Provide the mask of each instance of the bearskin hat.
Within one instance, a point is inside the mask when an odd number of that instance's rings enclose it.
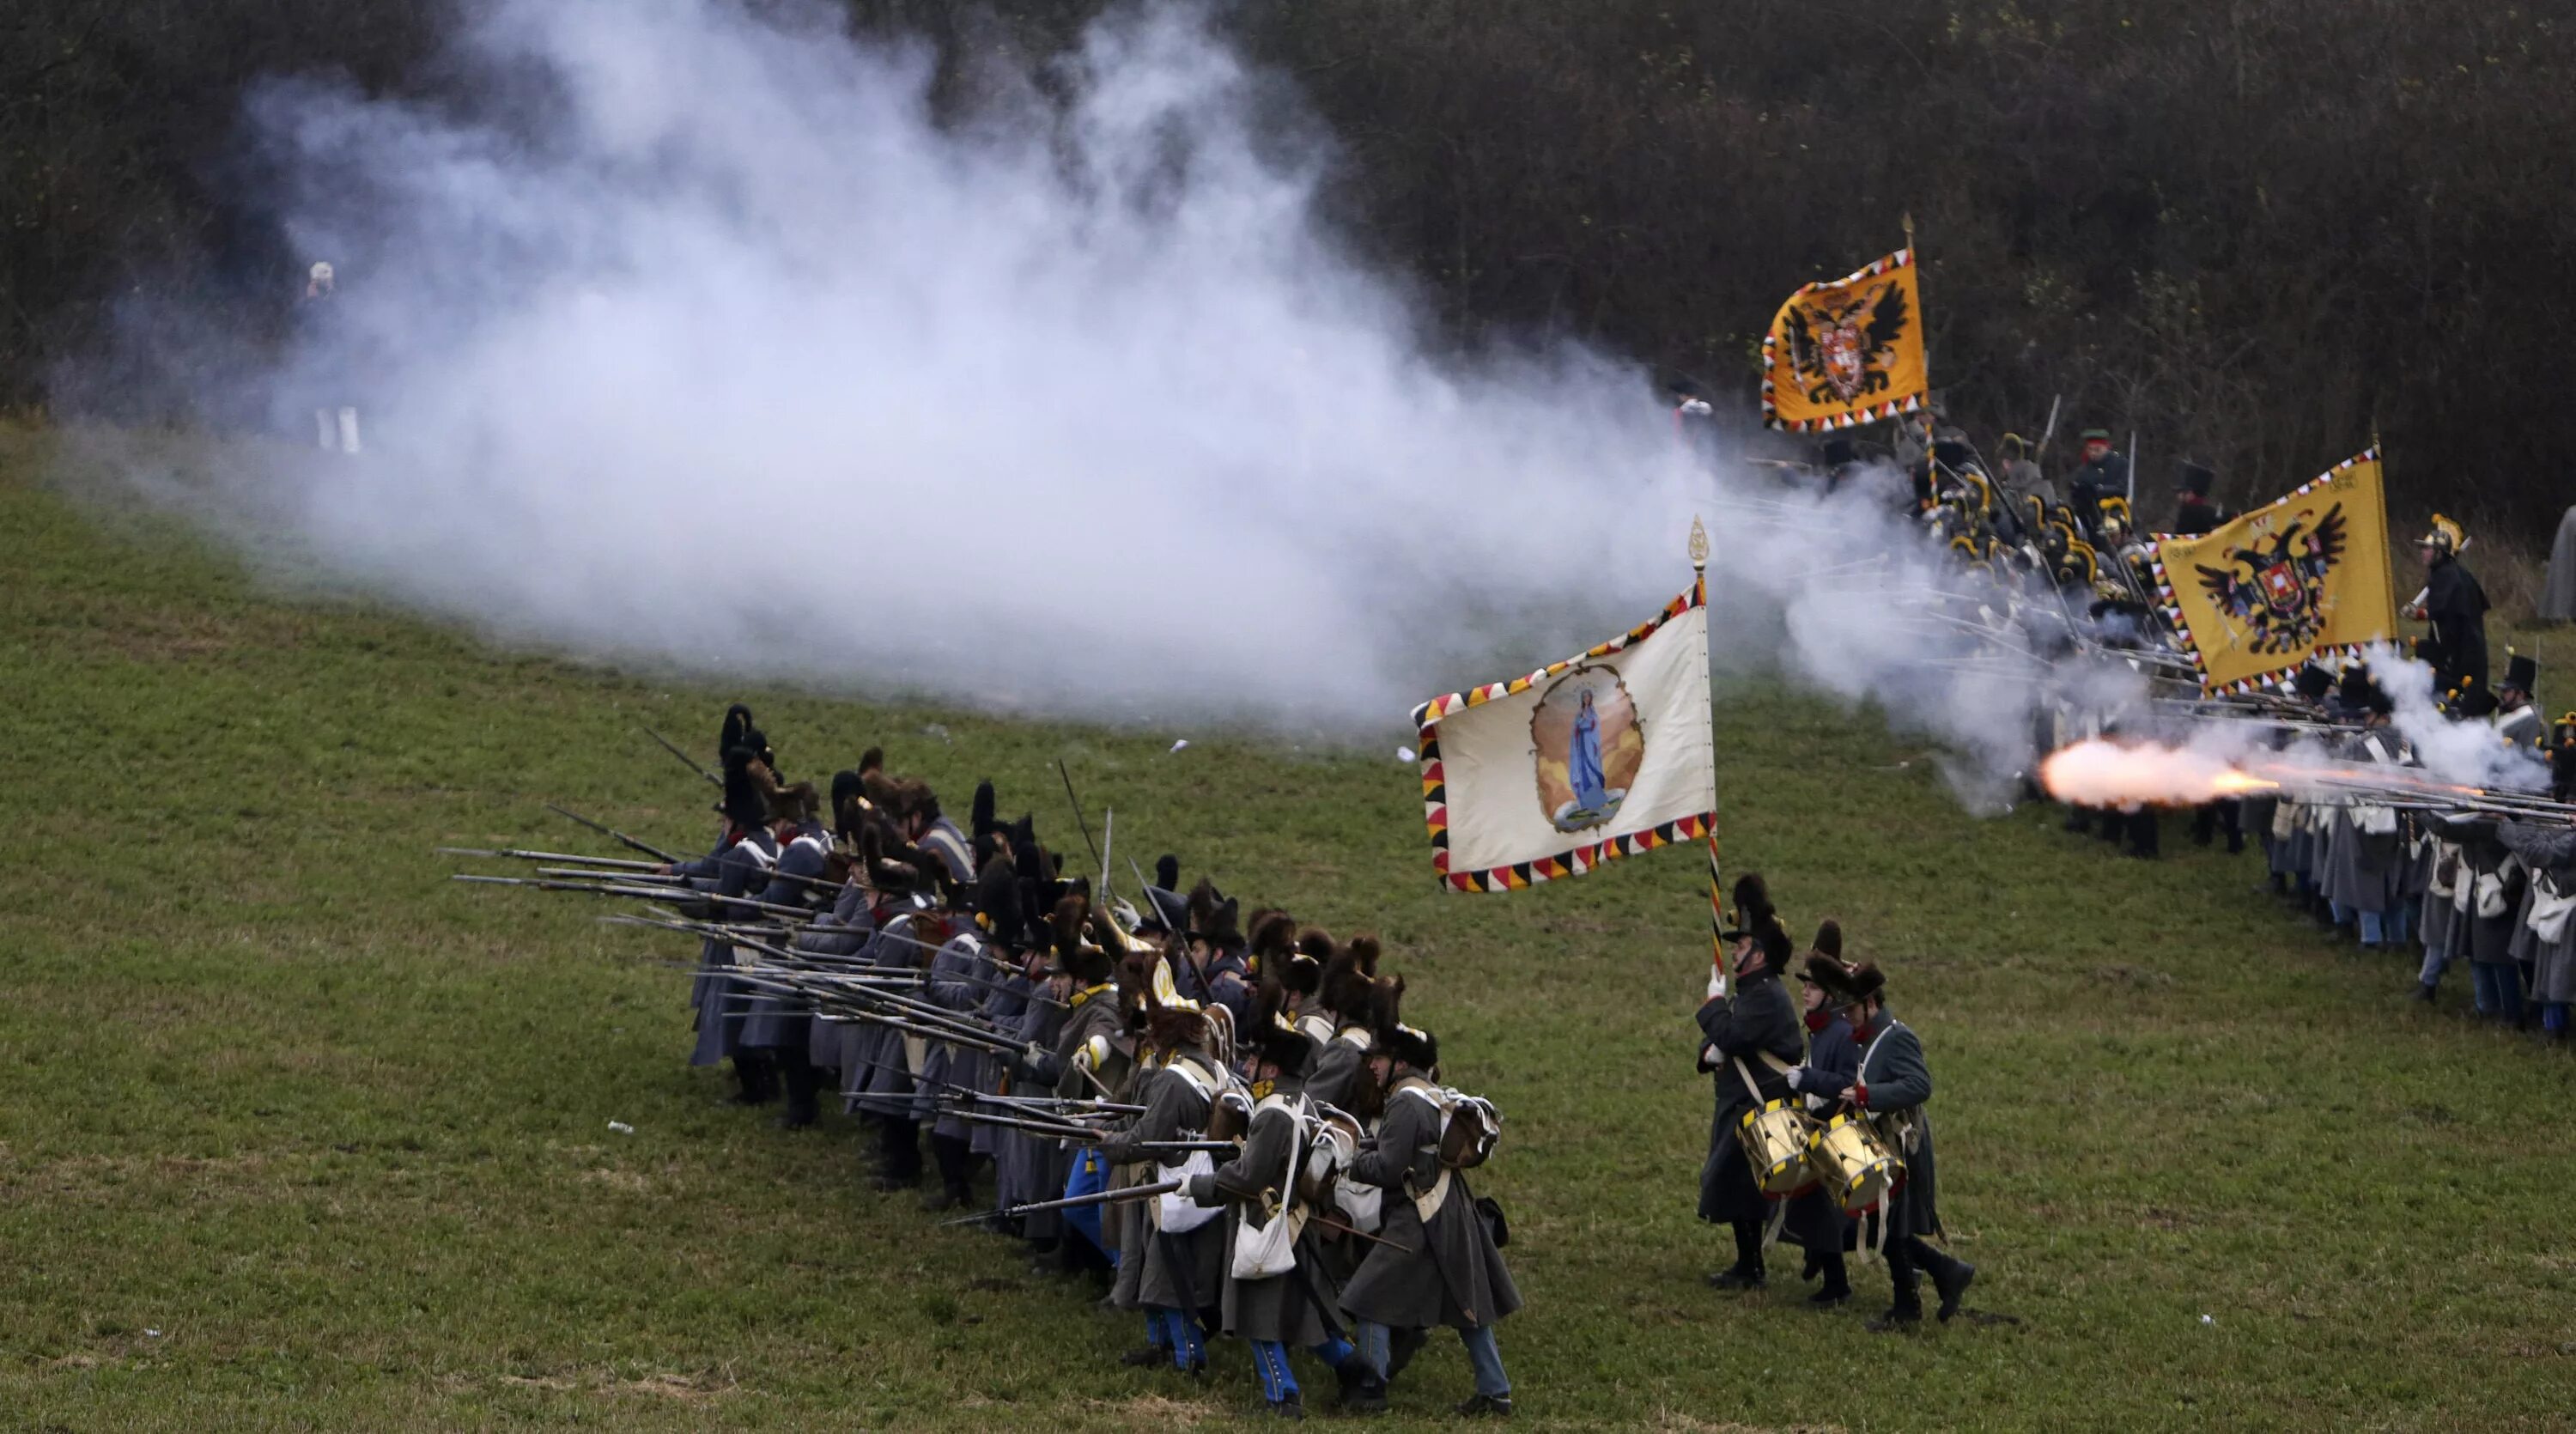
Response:
[[[1108,978],[1111,973],[1111,959],[1107,949],[1085,939],[1086,931],[1094,916],[1087,897],[1072,896],[1058,903],[1050,918],[1057,967],[1080,985],[1089,986]]]
[[[1286,1022],[1287,992],[1276,980],[1264,980],[1256,993],[1247,1031],[1242,1034],[1242,1043],[1249,1046],[1261,1060],[1276,1065],[1287,1075],[1301,1074],[1313,1052],[1313,1041]]]
[[[1815,952],[1831,958],[1840,959],[1843,946],[1842,932],[1837,921],[1827,918],[1821,922],[1811,948]]]
[[[1749,872],[1737,879],[1732,889],[1737,929],[1727,934],[1730,938],[1757,933],[1775,911],[1768,896],[1766,883],[1759,873]]]
[[[2294,678],[2294,689],[2303,697],[2311,701],[2320,700],[2337,685],[2334,674],[2324,667],[2309,662],[2300,668]]]
[[[1873,963],[1861,962],[1843,968],[1843,985],[1836,995],[1845,1004],[1855,1004],[1881,996],[1885,986],[1884,974]]]
[[[971,802],[969,837],[980,842],[993,835],[999,828],[996,812],[996,792],[990,778],[979,781]]]
[[[1188,899],[1188,930],[1193,937],[1224,950],[1240,949],[1244,943],[1239,922],[1239,900],[1225,897],[1203,877]]]
[[[718,746],[719,752],[728,751],[736,747],[750,747],[756,754],[765,744],[754,723],[752,712],[747,705],[738,702],[729,706],[722,721]]]
[[[1380,952],[1379,941],[1372,935],[1360,934],[1324,962],[1317,991],[1322,1003],[1338,1015],[1345,1024],[1373,1026],[1372,990]]]
[[[1251,924],[1248,946],[1256,974],[1266,976],[1273,974],[1295,951],[1296,922],[1287,912],[1275,910],[1265,910],[1256,914]]]
[[[1397,1061],[1417,1071],[1429,1074],[1438,1069],[1438,1046],[1436,1038],[1430,1032],[1399,1023],[1392,1026],[1382,1035],[1380,1049]]]
[[[832,823],[835,831],[845,838],[854,837],[857,827],[864,818],[866,798],[863,779],[856,770],[846,769],[834,773],[830,783],[830,799]]]
[[[1165,890],[1178,891],[1180,863],[1177,855],[1167,853],[1158,858],[1155,865],[1155,885]]]
[[[1287,990],[1302,997],[1314,998],[1319,992],[1325,967],[1335,954],[1335,946],[1329,934],[1318,928],[1309,927],[1299,934],[1296,946],[1278,965],[1276,975]]]
[[[754,769],[759,767],[758,755],[751,747],[738,745],[724,749],[722,756],[722,796],[719,808],[732,823],[745,830],[766,825],[769,818],[768,807],[762,788],[754,775]]]
[[[1804,961],[1801,977],[1806,983],[1817,986],[1826,992],[1829,1000],[1841,1005],[1848,1000],[1850,967],[1833,954],[1818,951],[1809,954]]]

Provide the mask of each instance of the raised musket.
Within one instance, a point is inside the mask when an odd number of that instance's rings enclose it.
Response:
[[[722,780],[699,764],[683,750],[649,728],[638,728],[645,734],[707,782],[721,790],[723,785]]]

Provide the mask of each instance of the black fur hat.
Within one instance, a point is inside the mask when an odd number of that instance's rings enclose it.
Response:
[[[736,826],[746,830],[767,825],[769,818],[768,802],[752,770],[759,760],[758,752],[746,744],[726,747],[722,754],[722,794],[720,809]]]
[[[992,782],[987,778],[978,783],[972,800],[969,833],[970,838],[980,841],[995,832],[999,826],[996,816],[996,793]]]
[[[1313,1051],[1313,1042],[1303,1033],[1280,1023],[1286,1006],[1286,991],[1274,980],[1264,980],[1256,993],[1247,1028],[1241,1040],[1257,1052],[1259,1059],[1279,1066],[1284,1074],[1301,1075]]]
[[[1432,1073],[1438,1068],[1438,1045],[1436,1037],[1427,1031],[1400,1024],[1393,1024],[1380,1035],[1380,1048],[1395,1060],[1419,1072]]]
[[[1843,985],[1836,997],[1844,1004],[1855,1004],[1882,996],[1885,985],[1884,975],[1873,963],[1862,962],[1845,967]]]
[[[1380,950],[1376,937],[1365,934],[1353,937],[1348,944],[1325,960],[1318,985],[1318,997],[1347,1024],[1374,1026],[1372,991]]]
[[[2190,460],[2183,460],[2178,466],[2177,487],[2181,493],[2196,496],[2206,496],[2215,478],[2213,470],[2206,466]]]
[[[2328,669],[2312,663],[2301,666],[2294,679],[2295,690],[2302,696],[2311,701],[2321,700],[2335,685],[2335,677]]]
[[[1736,929],[1726,932],[1727,939],[1735,939],[1748,934],[1756,934],[1775,911],[1767,894],[1767,885],[1759,873],[1749,872],[1737,879],[1732,889]]]
[[[1829,918],[1822,921],[1810,949],[1814,952],[1837,960],[1841,957],[1843,946],[1842,932],[1837,921]]]
[[[1817,952],[1807,956],[1801,976],[1803,980],[1820,988],[1837,1004],[1847,1003],[1849,998],[1851,968],[1833,955]]]
[[[1025,912],[1013,863],[1005,851],[984,862],[972,892],[973,911],[982,921],[991,939],[998,945],[1015,950],[1024,946]]]
[[[831,822],[836,832],[846,837],[854,833],[863,816],[864,809],[857,804],[865,800],[865,784],[860,774],[851,768],[834,773],[830,783]]]
[[[1167,891],[1179,891],[1180,860],[1176,855],[1167,853],[1158,858],[1155,865],[1155,885]]]
[[[1239,900],[1225,897],[1203,877],[1188,898],[1188,931],[1191,936],[1223,950],[1241,949],[1243,942],[1239,921]]]

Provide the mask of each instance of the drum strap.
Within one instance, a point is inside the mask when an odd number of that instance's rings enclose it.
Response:
[[[1734,1057],[1729,1061],[1738,1071],[1756,1110],[1761,1109],[1765,1102],[1756,1082],[1750,1073],[1750,1064],[1742,1057]],[[1767,1051],[1757,1051],[1755,1057],[1785,1077],[1792,1067]]]

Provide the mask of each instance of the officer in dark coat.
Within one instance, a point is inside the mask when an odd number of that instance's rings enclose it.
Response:
[[[2419,541],[2419,554],[2427,569],[2427,584],[2420,601],[2407,615],[2431,625],[2422,656],[2435,668],[2436,692],[2483,690],[2490,684],[2485,618],[2490,606],[2481,585],[2459,560],[2467,539],[2457,523],[2436,514],[2427,533]]]
[[[1708,1281],[1719,1289],[1758,1289],[1764,1287],[1763,1232],[1771,1212],[1739,1140],[1740,1123],[1748,1112],[1791,1095],[1784,1073],[1803,1055],[1799,1016],[1780,977],[1793,952],[1759,875],[1749,874],[1738,881],[1733,892],[1741,928],[1733,993],[1725,993],[1722,979],[1712,976],[1710,996],[1697,1011],[1699,1069],[1713,1077],[1715,1100],[1708,1155],[1703,1167],[1698,1212],[1701,1219],[1733,1227],[1737,1261]]]
[[[2101,428],[2087,428],[2081,435],[2082,463],[2070,481],[2071,505],[2078,524],[2100,546],[2101,501],[2108,498],[2125,497],[2129,489],[2129,458],[2114,449],[2109,431]]]
[[[1840,1096],[1843,1104],[1868,1116],[1889,1149],[1905,1162],[1905,1174],[1878,1217],[1893,1290],[1892,1307],[1869,1327],[1877,1332],[1911,1327],[1921,1320],[1918,1273],[1930,1274],[1939,1297],[1938,1317],[1945,1322],[1958,1312],[1961,1297],[1975,1277],[1975,1267],[1934,1247],[1929,1241],[1944,1236],[1938,1211],[1934,1140],[1926,1106],[1933,1095],[1933,1084],[1918,1036],[1886,1011],[1883,973],[1866,962],[1846,968],[1842,981],[1845,1016],[1861,1046],[1859,1075]]]
[[[2183,536],[2202,536],[2229,522],[2233,516],[2209,498],[2209,490],[2214,480],[2214,472],[2204,465],[2186,460],[2179,465],[2177,484],[2179,491],[2172,533]]]

